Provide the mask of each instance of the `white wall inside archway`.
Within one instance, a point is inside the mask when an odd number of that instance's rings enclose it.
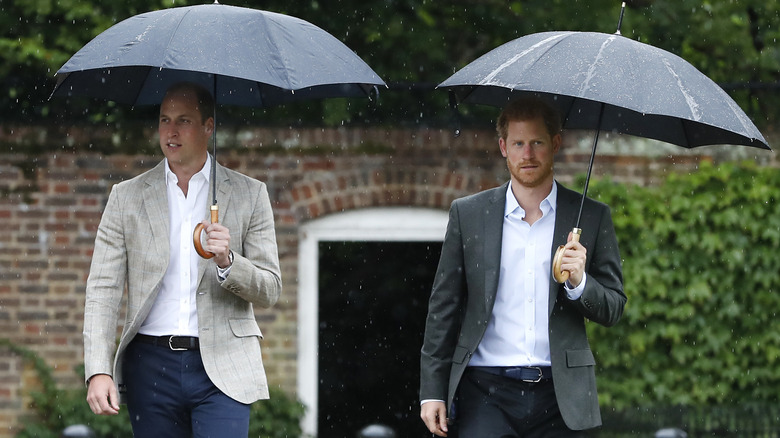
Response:
[[[318,284],[319,270],[318,263],[319,257],[318,250],[320,241],[443,241],[449,216],[446,211],[421,208],[393,207],[361,209],[330,215],[304,224],[299,230],[298,291],[298,363],[297,388],[298,396],[306,406],[306,414],[302,422],[303,431],[306,436],[317,436],[318,366],[318,313],[319,293]]]

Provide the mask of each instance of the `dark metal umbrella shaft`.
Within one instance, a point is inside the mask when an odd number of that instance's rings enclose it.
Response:
[[[595,159],[596,150],[599,138],[600,132],[600,128],[596,128],[596,130],[594,138],[594,142],[592,148],[585,182],[583,190],[582,197],[575,226],[576,229],[580,228],[580,223],[585,201],[587,194],[590,179]],[[599,122],[597,126],[600,126],[601,120],[603,117],[603,105],[599,112]]]

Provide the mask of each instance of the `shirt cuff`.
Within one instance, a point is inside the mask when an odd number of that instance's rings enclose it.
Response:
[[[233,254],[232,249],[229,254],[229,257],[230,265],[225,268],[221,268],[217,265],[217,271],[218,279],[220,282],[224,282],[228,276],[232,267],[234,256],[233,258]]]
[[[568,298],[573,301],[579,299],[584,291],[585,286],[587,279],[587,274],[583,272],[583,277],[581,282],[577,287],[573,287],[568,280],[565,281],[564,286]]]
[[[229,274],[232,267],[232,265],[226,268],[222,269],[224,268],[217,267],[217,271],[218,279],[220,282],[224,282]]]
[[[425,399],[420,402],[421,407],[425,403],[437,401],[440,402],[444,402],[444,400],[432,399]]]

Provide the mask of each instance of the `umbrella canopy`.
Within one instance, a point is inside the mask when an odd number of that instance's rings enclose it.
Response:
[[[132,105],[160,104],[170,86],[179,82],[194,82],[211,91],[217,104],[265,107],[306,99],[368,96],[378,86],[386,86],[382,79],[359,57],[336,38],[313,24],[291,16],[253,9],[215,4],[173,8],[140,14],[116,24],[99,35],[81,49],[56,73],[57,81],[52,97],[67,97],[77,95],[104,99]],[[216,133],[214,133],[211,187],[213,200],[210,210],[212,223],[219,221],[216,194]],[[200,240],[203,224],[199,224],[192,235],[196,251],[205,259],[214,255],[204,251]]]
[[[703,145],[726,144],[745,145],[769,149],[767,142],[751,120],[726,92],[685,60],[669,52],[619,35],[593,32],[542,32],[515,39],[491,51],[464,67],[438,86],[453,91],[459,101],[501,106],[527,92],[539,93],[551,100],[561,111],[565,129],[597,129],[655,139],[689,148]]]
[[[491,51],[464,67],[437,87],[450,90],[456,100],[503,107],[511,100],[530,94],[543,98],[558,108],[562,115],[563,127],[569,129],[594,129],[596,133],[578,215],[572,233],[575,240],[579,240],[581,216],[590,178],[600,131],[604,130],[655,139],[689,148],[706,145],[723,144],[745,145],[770,150],[765,139],[750,119],[725,91],[683,59],[666,51],[620,36],[619,25],[616,34],[589,32],[545,32],[528,35],[509,42]],[[562,244],[552,259],[553,276],[560,284],[568,279],[568,272],[560,270],[564,251]]]
[[[76,53],[56,73],[57,83],[52,95],[64,97],[79,95],[104,99],[132,105],[159,104],[169,86],[180,81],[196,82],[213,91],[218,104],[264,107],[305,99],[367,96],[375,86],[385,86],[383,80],[349,48],[324,30],[306,21],[290,16],[266,11],[216,4],[172,8],[140,14],[127,19],[104,31]]]

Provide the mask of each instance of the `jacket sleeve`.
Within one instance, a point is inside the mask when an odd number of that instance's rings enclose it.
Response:
[[[598,219],[597,235],[594,242],[589,244],[588,251],[588,260],[586,270],[588,277],[584,290],[580,298],[575,302],[583,316],[594,322],[608,327],[616,324],[622,316],[627,299],[623,289],[623,283],[620,254],[610,211],[607,206],[600,204]]]
[[[253,206],[246,230],[240,233],[242,240],[239,251],[234,251],[234,259],[230,273],[221,285],[230,292],[253,304],[266,308],[273,306],[279,298],[282,285],[272,208],[265,183],[253,180],[259,187],[251,187],[250,193],[257,193],[252,204]]]
[[[462,317],[461,312],[466,286],[463,246],[458,211],[457,201],[451,205],[447,229],[429,303],[424,339],[421,352],[420,389],[420,400],[432,399],[448,400],[448,383],[453,356],[459,334]]]
[[[125,287],[127,268],[127,259],[125,245],[125,236],[122,223],[122,211],[121,206],[125,204],[120,199],[120,192],[115,185],[111,191],[97,231],[90,271],[87,281],[86,292],[83,336],[84,344],[85,377],[88,379],[95,374],[113,374],[113,358],[116,346],[118,314]]]

